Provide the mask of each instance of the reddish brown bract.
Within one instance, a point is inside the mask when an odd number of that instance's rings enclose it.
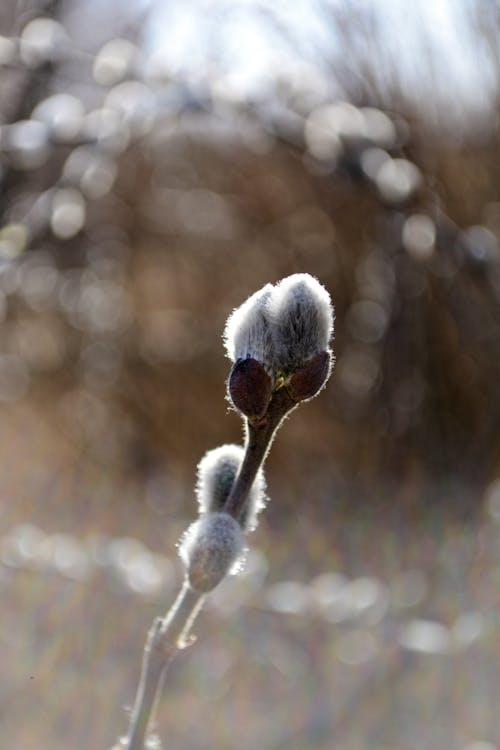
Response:
[[[302,367],[295,371],[291,379],[288,387],[291,395],[296,402],[311,398],[319,392],[328,378],[330,372],[331,360],[330,351],[323,351],[313,357]]]
[[[232,368],[228,382],[228,390],[232,402],[239,411],[249,418],[260,418],[266,413],[271,396],[272,390],[271,379],[261,363],[253,358],[239,359]]]

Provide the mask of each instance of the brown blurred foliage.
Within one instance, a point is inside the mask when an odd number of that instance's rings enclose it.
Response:
[[[301,270],[315,275],[330,290],[336,307],[335,370],[325,392],[296,411],[280,432],[265,468],[272,501],[253,540],[246,571],[216,592],[203,615],[201,642],[177,663],[160,715],[161,732],[175,747],[224,748],[300,748],[360,750],[370,747],[493,749],[498,739],[498,545],[500,442],[500,220],[497,5],[463,0],[479,61],[492,63],[487,111],[454,121],[439,97],[448,80],[436,59],[426,58],[426,94],[408,89],[388,61],[381,31],[364,2],[320,3],[338,41],[317,72],[306,66],[281,73],[260,95],[244,96],[210,65],[198,75],[180,75],[149,57],[141,36],[146,20],[118,3],[8,0],[0,5],[0,386],[2,460],[0,523],[1,628],[6,658],[0,692],[2,738],[18,747],[105,747],[126,724],[122,707],[134,698],[143,632],[175,593],[179,578],[174,544],[196,510],[193,489],[196,462],[207,449],[241,439],[241,422],[224,397],[229,366],[221,336],[228,313],[263,284]],[[258,9],[285,36],[270,6]]]
[[[20,41],[3,40],[5,61],[3,83],[9,93],[4,110],[0,281],[4,311],[0,395],[7,404],[22,397],[35,399],[70,438],[101,460],[140,474],[159,466],[192,465],[208,446],[239,437],[236,418],[225,418],[224,383],[228,369],[220,338],[228,312],[259,286],[299,270],[315,274],[333,295],[336,309],[336,369],[327,393],[307,407],[307,418],[295,417],[276,444],[274,465],[297,495],[307,494],[315,481],[328,495],[347,484],[368,489],[388,483],[409,483],[425,490],[443,479],[480,489],[499,468],[500,273],[499,269],[500,203],[498,199],[499,140],[496,126],[453,136],[427,126],[413,111],[383,111],[372,101],[302,103],[282,86],[273,99],[237,103],[181,80],[144,76],[133,60],[140,54],[132,41],[115,39],[94,58],[82,58],[103,90],[101,103],[86,101],[74,85],[63,91],[64,72],[75,65],[61,24],[35,18],[24,26],[16,19]]]

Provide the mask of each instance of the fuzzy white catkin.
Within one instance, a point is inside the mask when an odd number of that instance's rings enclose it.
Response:
[[[268,284],[253,295],[231,314],[226,325],[225,342],[228,354],[232,360],[251,357],[261,362],[274,380],[279,373],[291,373],[303,365],[313,356],[328,349],[328,344],[333,332],[334,313],[330,295],[317,279],[306,273],[288,276],[274,286]]]
[[[230,515],[222,512],[204,515],[190,526],[181,539],[179,545],[179,554],[186,567],[187,577],[192,588],[205,593],[210,591],[218,585],[236,563],[243,550],[243,532],[238,522]]]
[[[239,359],[254,358],[265,365],[271,359],[272,345],[272,338],[267,318],[266,307],[274,287],[269,283],[265,286],[253,294],[240,306],[234,310],[227,320],[224,335],[224,339],[228,355],[234,362]]]
[[[333,309],[330,296],[326,290],[315,278],[308,274],[295,274],[280,281],[274,288],[267,307],[267,312],[273,335],[273,369],[289,373],[300,367],[313,356],[328,349],[328,344],[333,332]]]
[[[233,444],[226,444],[207,452],[198,465],[198,478],[196,490],[200,514],[222,511],[242,462],[244,455],[243,447]],[[259,469],[248,496],[246,508],[241,521],[241,525],[246,532],[254,529],[257,523],[257,516],[265,504],[265,482],[263,470]]]

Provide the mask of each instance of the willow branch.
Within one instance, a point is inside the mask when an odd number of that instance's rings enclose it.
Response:
[[[195,591],[185,581],[176,600],[165,617],[156,619],[149,631],[144,651],[140,680],[131,717],[126,746],[127,750],[144,750],[154,709],[166,670],[176,653],[190,644],[190,630],[195,619],[202,606],[205,595]]]
[[[153,713],[158,701],[165,674],[169,665],[178,651],[186,647],[191,641],[190,630],[205,598],[205,594],[195,591],[186,580],[178,596],[165,618],[156,618],[149,632],[144,651],[140,680],[132,713],[126,747],[127,750],[144,750],[152,722]],[[267,455],[276,431],[285,415],[296,405],[284,388],[274,394],[265,417],[257,421],[247,420],[246,433],[245,452],[241,467],[227,500],[224,510],[238,521],[244,513],[248,496],[254,480]]]
[[[238,520],[244,513],[247,499],[254,480],[268,453],[277,430],[285,416],[289,412],[296,406],[296,402],[290,396],[286,388],[282,388],[274,393],[265,416],[259,420],[246,420],[245,454],[239,471],[223,510]]]

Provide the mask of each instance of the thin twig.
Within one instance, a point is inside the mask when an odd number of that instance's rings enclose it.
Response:
[[[155,620],[149,632],[144,652],[141,674],[127,740],[127,750],[143,750],[157,697],[165,672],[178,650],[185,648],[191,642],[189,632],[195,618],[202,606],[205,595],[195,591],[185,582],[176,600],[166,616]]]
[[[144,750],[152,720],[153,713],[158,701],[165,674],[176,653],[191,643],[190,631],[196,617],[202,606],[206,595],[192,589],[186,579],[176,600],[165,617],[156,619],[149,632],[145,646],[140,679],[135,702],[131,717],[126,750]],[[248,420],[246,426],[245,454],[239,471],[223,510],[238,520],[244,515],[247,499],[254,480],[267,455],[276,431],[286,414],[296,405],[286,389],[282,388],[274,394],[265,417],[257,421]]]
[[[230,493],[225,504],[224,511],[231,515],[238,520],[243,516],[245,509],[246,501],[256,475],[263,463],[271,446],[275,433],[285,416],[296,404],[290,396],[286,388],[282,388],[274,393],[267,412],[264,418],[259,420],[246,420],[245,454],[241,466]]]

